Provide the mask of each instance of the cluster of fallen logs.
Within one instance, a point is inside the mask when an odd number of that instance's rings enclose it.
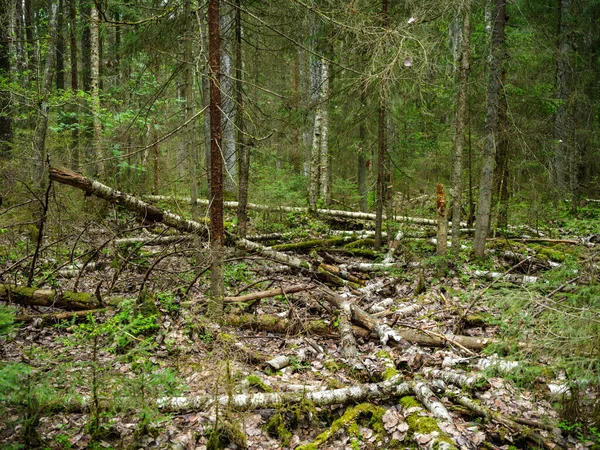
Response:
[[[258,243],[282,238],[280,234],[254,236],[244,239],[229,235],[229,244],[248,253],[256,254],[333,286],[346,286],[350,293],[341,295],[322,285],[305,283],[225,298],[225,302],[249,304],[267,298],[310,290],[314,297],[325,301],[337,318],[337,327],[332,326],[333,321],[311,320],[302,323],[302,331],[309,333],[338,336],[341,344],[341,352],[348,366],[358,371],[366,371],[365,361],[358,348],[357,338],[376,337],[383,346],[403,350],[415,345],[426,347],[450,347],[471,359],[489,343],[489,339],[436,332],[426,328],[389,326],[383,319],[392,315],[393,323],[418,313],[427,306],[421,303],[410,303],[392,312],[384,302],[365,310],[359,306],[357,298],[364,292],[366,281],[359,273],[398,267],[394,257],[395,245],[404,235],[395,235],[382,263],[341,264],[334,261],[307,259],[284,252],[323,249],[371,237],[370,232],[343,234],[323,240],[268,246]],[[192,396],[156,399],[156,406],[165,411],[209,410],[217,406],[240,410],[270,408],[307,401],[317,406],[373,401],[401,397],[401,408],[386,412],[398,416],[394,435],[403,439],[409,429],[418,429],[417,422],[425,417],[424,408],[437,422],[437,428],[426,437],[411,435],[412,439],[429,443],[432,448],[457,448],[461,432],[456,426],[447,405],[460,405],[473,415],[503,426],[533,445],[551,449],[561,440],[554,427],[547,424],[500,414],[485,407],[465,393],[487,387],[485,379],[448,368],[440,369],[424,368],[420,374],[424,377],[407,380],[396,375],[379,383],[361,384],[341,389],[311,390],[308,386],[300,392],[257,393],[220,396]],[[62,169],[50,169],[50,179],[66,184],[136,212],[146,222],[162,223],[189,235],[167,236],[154,236],[146,232],[142,237],[114,239],[116,245],[169,245],[192,240],[199,236],[207,236],[207,224],[188,220],[78,174]],[[123,298],[116,296],[102,297],[99,292],[93,294],[30,288],[5,284],[0,286],[0,301],[33,306],[49,306],[65,310],[58,313],[20,316],[16,320],[44,325],[104,312],[119,305]],[[293,331],[297,325],[292,319],[269,315],[233,314],[225,317],[225,322],[233,327],[283,333]],[[86,397],[69,399],[64,406],[65,411],[78,411],[90,409],[90,399]],[[279,370],[285,362],[273,363],[271,358],[255,352],[250,358]],[[427,219],[402,217],[405,222],[432,225],[436,223]],[[335,431],[333,427],[314,441],[317,446],[328,440]],[[372,219],[371,215],[363,213],[347,213],[350,218]],[[503,274],[480,274],[495,279],[512,276],[508,271]],[[63,269],[65,275],[84,270],[87,266]],[[347,414],[360,412],[361,405],[347,409]],[[279,208],[286,212],[305,211],[299,208]],[[319,210],[319,214],[338,214],[340,211]],[[260,210],[263,206],[250,204],[248,208]],[[474,448],[478,446],[472,442],[462,448]],[[444,403],[437,399],[440,394],[445,394]],[[235,202],[228,202],[225,206],[236,207]],[[513,255],[505,255],[507,259],[522,257]]]

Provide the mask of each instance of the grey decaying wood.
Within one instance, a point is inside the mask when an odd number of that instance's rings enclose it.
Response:
[[[453,420],[445,406],[438,400],[426,383],[422,382],[418,382],[413,385],[414,394],[417,398],[433,415],[437,419],[444,420],[450,422],[454,421]]]
[[[386,324],[381,324],[376,319],[361,308],[354,304],[351,304],[353,322],[357,323],[370,331],[375,333],[379,338],[382,345],[388,344],[397,346],[406,347],[410,345],[399,333]],[[332,291],[323,287],[319,292],[323,293],[327,301],[338,308],[343,308],[344,303],[348,301]]]
[[[272,297],[279,295],[295,293],[303,291],[308,289],[310,287],[307,285],[293,285],[295,286],[283,287],[269,290],[265,291],[257,292],[235,297],[224,297],[224,301],[228,303],[232,303],[247,302],[260,299]]]
[[[395,253],[398,246],[399,242],[402,238],[404,234],[402,231],[398,231],[394,238],[394,240],[390,242],[388,250],[382,262],[384,264],[388,264],[393,262],[394,258],[394,253]]]
[[[541,445],[548,450],[555,450],[559,447],[528,427],[522,425],[507,417],[495,412],[464,395],[459,395],[452,399],[454,402],[467,408],[476,414],[489,420],[492,420],[501,424],[511,429],[524,438],[525,438],[537,446]]]
[[[500,272],[483,271],[477,270],[472,274],[477,277],[490,280],[501,279],[515,283],[522,284],[537,283],[538,277],[534,276],[513,274],[499,273]]]
[[[356,340],[353,333],[351,322],[351,318],[352,314],[351,310],[351,306],[349,302],[344,302],[341,306],[340,311],[339,324],[339,328],[341,339],[342,352],[345,358],[349,360],[355,370],[364,370],[365,368],[363,364],[360,360]]]

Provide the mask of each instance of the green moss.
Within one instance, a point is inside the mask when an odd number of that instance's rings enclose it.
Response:
[[[238,422],[228,419],[223,419],[218,422],[217,426],[213,428],[210,432],[207,444],[207,450],[216,450],[226,448],[231,444],[235,444],[238,448],[247,448],[246,435]]]
[[[382,375],[382,378],[384,381],[392,378],[400,373],[395,367],[387,367],[384,371]]]
[[[384,358],[391,359],[389,352],[382,350],[378,350],[380,351],[376,352],[376,356],[379,358]]]
[[[284,446],[287,446],[292,435],[290,430],[294,429],[300,424],[310,424],[317,421],[318,413],[313,403],[306,400],[304,400],[297,404],[279,408],[277,413],[264,425],[264,429],[271,435],[278,438]]]
[[[351,437],[357,438],[360,434],[360,428],[358,424],[361,417],[365,417],[369,419],[369,424],[376,433],[385,433],[383,425],[382,418],[385,412],[384,408],[368,403],[363,403],[352,407],[347,408],[343,415],[332,423],[329,429],[319,435],[312,443],[297,447],[297,450],[308,450],[315,449],[326,442],[340,430],[345,429]]]
[[[424,416],[420,415],[421,410],[423,409],[418,401],[414,397],[407,396],[400,398],[400,403],[405,410],[415,407],[417,407],[421,409],[412,413],[405,418],[409,426],[409,437],[411,438],[416,434],[430,434],[434,433],[438,434],[434,437],[431,448],[435,450],[440,448],[451,449],[457,449],[453,441],[449,435],[441,431],[437,423],[436,419],[428,416]]]
[[[350,249],[354,249],[364,247],[373,247],[374,245],[374,239],[370,238],[367,238],[363,239],[359,239],[349,243],[344,246],[345,248]]]
[[[565,261],[566,257],[565,253],[554,249],[542,246],[537,246],[536,250],[537,256],[543,259],[547,259],[552,261],[561,263]]]
[[[255,375],[249,375],[246,379],[248,382],[250,386],[255,387],[263,391],[264,392],[270,393],[274,392],[272,388],[265,383],[261,378]]]
[[[341,369],[340,365],[336,362],[333,360],[326,360],[323,364],[324,367],[328,370],[332,372],[339,372]]]

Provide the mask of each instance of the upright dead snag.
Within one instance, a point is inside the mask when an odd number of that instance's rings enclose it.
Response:
[[[447,231],[448,223],[447,218],[446,197],[443,185],[440,183],[437,184],[436,206],[437,212],[437,255],[445,255],[447,248]]]

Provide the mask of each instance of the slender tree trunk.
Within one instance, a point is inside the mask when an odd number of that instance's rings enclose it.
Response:
[[[375,222],[375,241],[374,245],[376,250],[380,251],[382,240],[383,213],[385,196],[385,161],[386,139],[386,116],[385,112],[386,104],[385,92],[382,86],[380,90],[379,107],[378,142],[377,177],[376,221]]]
[[[221,321],[223,314],[223,307],[224,285],[223,279],[224,243],[223,204],[223,170],[221,146],[222,135],[220,71],[221,56],[220,50],[219,15],[219,0],[209,0],[208,7],[209,45],[210,93],[211,139],[211,191],[210,224],[211,229],[210,238],[210,252],[212,260],[211,267],[211,297],[209,302],[208,315],[215,320]]]
[[[322,110],[320,144],[320,165],[319,184],[320,196],[326,208],[330,205],[331,197],[331,178],[330,155],[328,143],[329,121],[328,107],[329,101],[329,85],[330,83],[328,62],[323,58],[321,62],[321,81],[322,85],[321,92],[321,102]]]
[[[293,81],[292,85],[293,93],[293,110],[295,115],[297,116],[299,112],[299,87],[300,65],[300,56],[298,51],[295,52],[293,73]],[[300,160],[301,162],[300,151],[300,127],[297,118],[293,126],[293,144],[292,165],[296,173],[299,173],[301,169]]]
[[[367,155],[366,128],[366,119],[362,114],[359,126],[359,138],[358,165],[358,187],[360,211],[363,212],[368,212],[368,199],[367,176],[367,172],[368,160],[366,156]],[[363,112],[366,108],[366,91],[363,89],[360,96],[361,109]]]
[[[25,38],[26,36],[27,64],[28,68],[32,74],[36,74],[35,40],[34,42],[33,25],[33,21],[31,5],[32,0],[24,0]]]
[[[382,238],[383,215],[385,196],[385,156],[387,144],[386,139],[386,105],[385,80],[380,80],[379,104],[378,143],[377,178],[376,220],[375,221],[375,239],[374,246],[377,251],[381,250]],[[388,22],[388,0],[382,0],[382,16],[383,26],[387,28]]]
[[[247,208],[249,180],[250,164],[250,148],[246,142],[244,134],[244,110],[242,80],[243,76],[242,55],[242,32],[241,9],[241,0],[236,0],[235,19],[235,76],[236,80],[235,85],[237,111],[235,116],[236,120],[237,141],[239,152],[239,173],[238,196],[239,203],[237,211],[238,227],[238,235],[243,238],[246,237],[248,221]]]
[[[447,232],[448,222],[446,202],[446,195],[442,184],[438,183],[436,187],[436,198],[437,222],[437,254],[441,256],[446,255],[447,249]],[[455,239],[454,235],[452,239]]]
[[[64,57],[65,51],[64,28],[64,0],[58,0],[58,7],[57,29],[56,46],[56,90],[65,90],[65,76]]]
[[[233,195],[237,194],[236,190],[237,178],[237,164],[235,118],[236,110],[234,86],[233,47],[233,36],[234,30],[233,9],[227,2],[221,9],[220,23],[221,43],[221,78],[220,82],[222,94],[222,147],[225,166],[223,185],[224,190],[228,195]]]
[[[41,88],[41,97],[39,101],[38,113],[35,128],[33,139],[34,163],[34,171],[33,176],[35,185],[42,191],[45,184],[46,166],[46,150],[45,145],[48,123],[48,117],[49,111],[48,98],[52,88],[53,70],[55,59],[55,40],[57,24],[57,13],[58,5],[54,3],[51,7],[49,25],[49,33],[51,40],[46,58],[43,74],[43,80]]]
[[[185,72],[184,88],[185,92],[185,122],[189,121],[193,116],[194,97],[193,96],[193,74],[194,62],[192,44],[193,35],[192,22],[191,0],[185,0],[186,33],[184,38],[185,58],[186,63]],[[192,220],[198,221],[199,215],[197,202],[198,194],[198,178],[197,174],[198,154],[197,142],[195,138],[195,132],[193,123],[188,123],[186,146],[186,152],[189,163],[190,187],[190,191]]]
[[[310,157],[309,201],[309,211],[314,214],[316,213],[320,190],[320,183],[321,165],[322,161],[321,156],[321,138],[323,119],[323,105],[321,101],[322,95],[323,82],[321,78],[323,72],[321,68],[322,60],[314,60],[311,64],[310,70],[311,102],[317,102],[317,107],[314,115],[313,136]]]
[[[452,178],[452,212],[452,250],[454,254],[458,254],[460,247],[460,223],[462,215],[462,176],[467,117],[468,89],[468,82],[470,66],[470,6],[466,6],[463,12],[463,15],[461,39],[458,74],[458,85],[455,125],[455,148]]]
[[[477,213],[474,247],[476,257],[480,258],[484,256],[486,240],[488,233],[491,211],[491,203],[495,157],[498,140],[499,126],[498,114],[500,105],[499,98],[501,87],[501,78],[502,66],[505,56],[505,41],[506,5],[505,0],[495,0],[494,28],[493,29],[489,80],[487,96],[487,106],[484,150],[480,186],[480,192]]]
[[[16,57],[15,66],[20,68],[25,69],[27,64],[26,61],[25,50],[26,44],[24,19],[23,0],[17,0],[15,3],[15,39],[16,37],[15,49]],[[9,4],[11,0],[4,0],[8,2]]]
[[[497,226],[501,229],[506,229],[508,225],[508,213],[509,191],[508,187],[509,177],[509,166],[510,156],[509,152],[508,131],[507,100],[502,89],[499,101],[499,111],[498,115],[499,125],[499,132],[494,175],[494,196],[496,200],[497,208]],[[504,83],[504,70],[502,76],[502,83]]]
[[[159,116],[159,112],[157,111],[153,120],[151,134],[153,162],[153,174],[152,191],[153,195],[158,195],[159,190],[160,170],[160,145],[158,141],[159,137],[158,128],[160,121]],[[157,55],[154,59],[154,77],[157,84],[160,85],[159,79],[160,75],[160,63]],[[195,147],[193,127],[190,123],[192,130],[189,134],[191,145]],[[194,220],[198,220],[195,217]]]
[[[558,106],[555,114],[554,125],[554,159],[556,187],[558,188],[560,196],[564,194],[568,188],[568,132],[569,110],[568,105],[571,87],[569,70],[570,60],[571,45],[570,41],[572,5],[571,0],[558,0],[558,8],[559,14],[556,65],[556,97]]]
[[[93,161],[93,170],[95,175],[99,175],[100,179],[104,177],[104,163],[102,160],[102,154],[100,144],[101,129],[100,112],[100,99],[99,95],[100,67],[99,15],[98,10],[94,4],[91,9],[90,30],[90,76],[91,74],[90,83],[91,105],[93,136],[90,148],[89,159]]]
[[[10,0],[0,0],[0,79],[9,80],[11,73],[10,48],[9,44],[10,40],[10,34],[9,30],[10,24]],[[0,90],[0,158],[7,158],[11,152],[11,144],[13,135],[12,126],[12,121],[10,111],[10,105],[11,101],[9,92],[5,90]]]
[[[71,68],[71,85],[72,95],[76,98],[78,87],[78,63],[77,40],[77,17],[76,4],[75,0],[67,0],[69,15],[70,60]],[[71,165],[74,170],[79,170],[80,161],[79,154],[79,133],[77,125],[78,120],[75,114],[71,119],[70,122],[73,127],[71,133]],[[73,108],[77,111],[77,105]]]

